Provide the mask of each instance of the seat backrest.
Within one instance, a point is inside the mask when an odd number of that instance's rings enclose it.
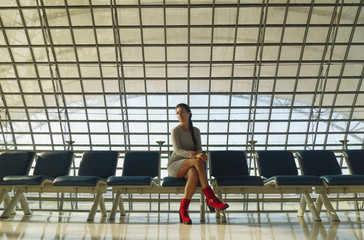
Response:
[[[295,162],[293,153],[289,151],[283,150],[270,151],[256,151],[258,169],[260,173],[260,176],[267,178],[277,175],[298,175],[298,171]]]
[[[33,152],[29,151],[5,151],[0,154],[0,176],[1,178],[6,176],[13,175],[28,175],[31,166],[34,159],[34,157],[37,155]]]
[[[332,151],[326,150],[306,150],[297,152],[298,159],[301,169],[303,175],[312,175],[316,176],[329,175],[341,175],[342,173],[341,169],[338,163],[335,155]]]
[[[125,155],[122,174],[124,176],[147,176],[154,177],[158,176],[159,168],[159,162],[160,156],[159,152],[127,152]]]
[[[352,175],[353,174],[359,174],[364,175],[364,150],[347,150],[343,152],[345,158],[349,169]]]
[[[220,176],[248,176],[249,174],[247,162],[245,153],[241,151],[211,151],[209,154],[210,168],[211,176],[217,177]]]
[[[70,169],[74,154],[72,151],[45,151],[47,152],[42,152],[38,158],[37,159],[33,175],[43,175],[48,176],[54,178],[61,176],[69,175],[68,174]]]
[[[87,151],[83,154],[78,173],[79,176],[95,176],[103,178],[107,178],[111,176],[115,175],[117,164],[119,154],[115,151]]]

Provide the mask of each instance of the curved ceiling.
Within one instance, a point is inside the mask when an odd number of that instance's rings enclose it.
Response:
[[[256,139],[258,148],[282,148],[289,149],[341,147],[339,140],[349,140],[352,147],[360,148],[363,144],[363,130],[364,24],[363,1],[311,1],[301,0],[239,1],[235,0],[207,1],[130,1],[74,0],[58,1],[32,0],[1,1],[0,14],[0,110],[2,134],[0,144],[4,148],[64,148],[67,140],[74,140],[76,148],[157,149],[157,140],[165,140],[170,148],[168,133],[177,123],[173,107],[181,101],[192,105],[195,123],[201,130],[205,147],[211,149],[247,149],[250,141]]]

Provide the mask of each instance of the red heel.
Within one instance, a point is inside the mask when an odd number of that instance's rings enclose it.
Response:
[[[211,212],[215,212],[215,208],[217,210],[223,210],[228,208],[229,206],[228,204],[224,203],[221,202],[215,195],[213,191],[209,185],[208,187],[204,188],[203,191],[206,197],[206,202]]]
[[[215,212],[215,208],[211,206],[208,205],[208,207],[211,213],[214,213]]]
[[[192,224],[192,220],[190,218],[188,214],[188,207],[190,203],[191,200],[184,198],[182,198],[179,212],[180,222],[186,224]]]

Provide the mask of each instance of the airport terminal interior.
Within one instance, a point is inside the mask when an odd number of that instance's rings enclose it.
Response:
[[[231,206],[224,211],[209,212],[198,187],[189,208],[192,225],[180,223],[178,212],[184,186],[167,189],[161,185],[168,175],[167,164],[173,148],[170,132],[179,123],[176,113],[176,104],[187,103],[191,109],[193,125],[201,130],[202,149],[209,157],[215,152],[226,152],[224,161],[229,162],[229,152],[242,152],[245,157],[248,175],[264,179],[257,152],[291,152],[298,175],[304,175],[304,152],[331,153],[342,175],[355,175],[345,151],[364,150],[364,17],[363,0],[0,0],[0,158],[10,152],[30,152],[35,154],[26,175],[37,175],[36,163],[46,152],[73,151],[68,175],[77,177],[85,152],[118,152],[115,176],[122,176],[126,153],[158,153],[159,169],[152,188],[119,188],[105,184],[98,188],[84,187],[59,191],[41,187],[25,188],[0,184],[0,239],[363,239],[364,197],[364,184],[333,187],[325,185],[301,189],[267,186],[221,188],[223,192],[219,197]],[[209,160],[206,167],[209,183],[217,182]],[[13,210],[6,210],[16,200]],[[319,166],[324,159],[314,162]]]

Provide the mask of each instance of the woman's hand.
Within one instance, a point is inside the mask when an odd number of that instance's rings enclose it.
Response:
[[[193,151],[189,151],[191,157],[192,156],[196,156],[198,153],[199,152]]]
[[[198,153],[197,152],[196,157],[199,158],[205,162],[209,159],[208,158],[206,154],[202,153]]]

